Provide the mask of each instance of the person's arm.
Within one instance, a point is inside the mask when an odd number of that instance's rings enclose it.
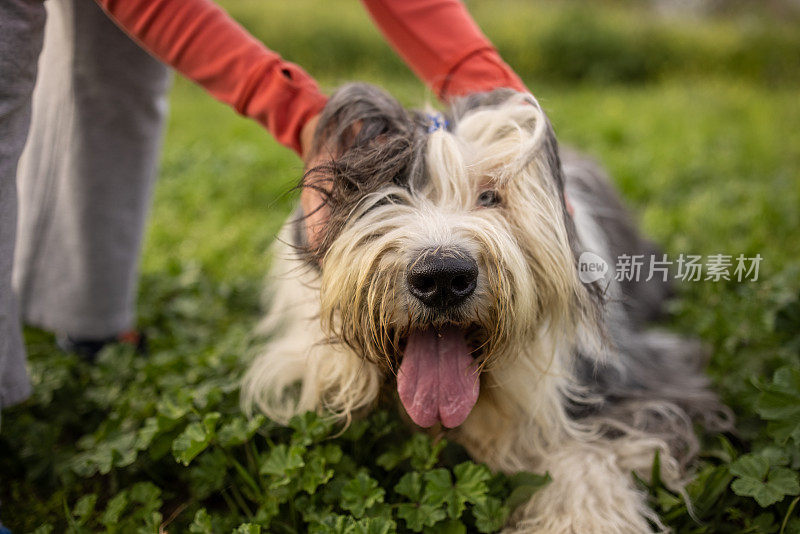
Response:
[[[283,59],[249,34],[218,6],[209,0],[96,0],[115,22],[150,53],[202,86],[216,98],[234,107],[236,111],[255,120],[267,128],[278,141],[302,155],[301,134],[304,125],[321,111],[327,100],[311,77],[300,67]]]
[[[481,31],[470,15],[463,3],[458,0],[362,0],[376,24],[397,52],[420,78],[430,87],[441,100],[446,101],[453,97],[504,87],[527,92],[525,85],[512,69],[503,61],[489,40]]]

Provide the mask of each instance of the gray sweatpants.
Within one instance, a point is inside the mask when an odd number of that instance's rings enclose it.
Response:
[[[162,137],[169,77],[167,69],[140,49],[104,15],[92,0],[47,0],[47,26],[41,2],[34,0],[1,0],[0,5],[0,251],[0,407],[20,401],[29,393],[17,307],[24,322],[52,331],[88,338],[101,338],[119,333],[132,325],[139,250]],[[43,28],[45,36],[31,107],[31,98]],[[18,218],[15,176],[19,202]],[[27,134],[27,145],[19,157]]]

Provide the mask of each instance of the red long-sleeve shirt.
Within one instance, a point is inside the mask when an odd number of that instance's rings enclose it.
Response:
[[[300,67],[284,60],[253,37],[210,0],[96,0],[118,25],[155,56],[202,86],[215,97],[266,127],[280,143],[300,153],[300,132],[306,121],[321,111],[327,100],[311,77]],[[476,91],[505,87],[525,90],[524,84],[502,60],[458,0],[363,0],[375,21],[394,47],[417,74],[443,99]]]
[[[481,31],[460,0],[362,0],[376,24],[393,47],[411,68],[435,93],[440,100],[447,101],[453,97],[505,87],[527,92],[525,85],[512,69],[503,61],[489,40]]]

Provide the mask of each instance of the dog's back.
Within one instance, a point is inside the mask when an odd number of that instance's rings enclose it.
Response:
[[[586,388],[602,398],[602,403],[575,407],[573,417],[598,417],[625,422],[641,430],[662,436],[672,447],[678,457],[689,460],[696,451],[696,441],[691,420],[701,420],[708,430],[728,430],[731,426],[729,411],[720,404],[703,372],[708,353],[700,342],[654,327],[653,322],[664,317],[666,300],[673,295],[671,273],[664,273],[656,268],[651,276],[651,263],[662,260],[663,253],[638,231],[631,216],[604,171],[591,159],[573,150],[561,148],[560,152],[565,182],[565,195],[574,208],[574,217],[578,238],[585,250],[595,253],[605,261],[609,269],[601,283],[605,285],[605,325],[609,350],[615,353],[612,358],[598,358],[594,355],[578,353],[577,376]],[[640,260],[638,272],[614,273],[614,267],[627,265],[621,258]]]

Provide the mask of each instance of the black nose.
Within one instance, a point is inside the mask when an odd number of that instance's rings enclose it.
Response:
[[[450,248],[443,248],[424,251],[408,270],[407,279],[409,290],[414,296],[428,306],[435,308],[442,309],[455,306],[461,303],[475,291],[478,274],[478,267],[476,262],[466,251]]]

